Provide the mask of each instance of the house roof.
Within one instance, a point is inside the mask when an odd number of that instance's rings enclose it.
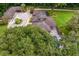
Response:
[[[34,10],[33,13],[34,16],[41,18],[45,18],[47,16],[46,11],[42,10]]]
[[[54,21],[52,17],[48,16],[47,15],[45,22],[46,24],[50,26],[51,30],[52,29],[55,27],[56,27],[55,21]]]
[[[21,11],[21,7],[17,6],[15,7],[11,7],[7,10],[6,11],[4,14],[4,16],[7,16],[10,20],[12,18],[15,13],[16,12]]]
[[[46,14],[46,11],[42,11],[42,10],[37,11],[35,10],[35,11],[33,11],[33,15],[32,15],[32,24],[37,26],[51,33],[50,34],[56,36],[57,38],[60,39],[60,38],[57,32],[56,25],[54,21],[51,17]],[[18,8],[15,8],[15,10],[12,8],[12,10],[10,9],[6,13],[8,16],[14,17],[12,19],[11,22],[10,21],[8,27],[12,26],[12,27],[15,27],[15,26],[27,26],[29,24],[29,21],[30,21],[31,15],[29,12],[19,12],[19,13],[15,11],[18,10]],[[19,18],[22,19],[24,21],[21,24],[17,25],[15,23],[16,18]],[[8,13],[11,12],[11,14]],[[15,15],[13,16],[13,15]],[[13,10],[13,11],[12,11]],[[9,14],[9,15],[8,14]]]
[[[32,24],[35,25],[49,32],[51,31],[51,28],[44,22],[36,22]]]
[[[33,24],[37,24],[37,26],[38,26],[45,29],[46,30],[50,32],[53,28],[55,28],[56,25],[53,19],[49,16],[47,16],[46,11],[41,11],[43,10],[39,11],[41,10],[37,11],[39,10],[35,11],[34,10],[32,20]],[[42,16],[42,17],[41,18],[41,16]]]
[[[17,12],[14,14],[14,18],[21,18],[19,19],[25,20],[25,19],[29,18],[30,14],[31,13],[25,12],[21,12],[17,13]]]

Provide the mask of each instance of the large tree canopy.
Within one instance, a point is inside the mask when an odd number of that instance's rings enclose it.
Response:
[[[40,28],[33,26],[29,26],[27,27],[21,27],[7,30],[7,31],[4,35],[0,40],[0,55],[42,55],[40,56],[46,55],[44,56],[49,55],[55,55],[56,54],[55,51],[56,47],[57,49],[57,44],[55,40],[45,31],[40,29]]]

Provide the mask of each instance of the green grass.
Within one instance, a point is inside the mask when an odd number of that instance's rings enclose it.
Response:
[[[70,11],[57,11],[53,10],[55,11],[52,10],[50,11],[49,12],[49,13],[55,21],[57,25],[58,29],[59,27],[60,32],[65,33],[63,34],[68,34],[69,31],[65,28],[68,26],[66,26],[69,21],[70,19],[71,21],[71,18],[76,14],[74,12]]]
[[[7,28],[7,26],[5,25],[0,25],[0,36],[3,35]]]
[[[58,26],[59,27],[65,26],[68,21],[74,16],[74,12],[70,11],[55,11],[51,10],[50,12],[49,10],[49,14],[53,17],[56,22],[56,23]]]

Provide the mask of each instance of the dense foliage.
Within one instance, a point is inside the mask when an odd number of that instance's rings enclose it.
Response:
[[[63,34],[62,36],[62,40],[60,41],[60,45],[63,45],[63,48],[61,48],[61,55],[75,55],[79,56],[79,51],[78,53],[79,47],[79,14],[75,14],[77,15],[75,16],[68,22],[66,27],[65,28],[67,29],[64,29],[68,31],[66,36],[66,34]],[[77,11],[77,13],[78,13],[78,12]]]
[[[14,3],[16,4],[8,3],[0,3],[0,16],[2,16],[7,9],[12,6],[17,6],[15,5],[19,6],[21,4],[19,3]]]
[[[51,9],[56,8],[61,8],[64,9],[62,8],[71,9],[79,9],[79,4],[78,3],[74,4],[76,3],[26,3],[26,6],[31,6],[43,8],[53,8]],[[1,3],[0,6],[0,16],[4,15],[3,14],[9,7],[14,6],[20,6],[21,4],[22,3]],[[24,5],[22,5],[22,6],[23,6]]]
[[[15,24],[18,24],[22,23],[22,19],[16,18]]]
[[[55,50],[57,47],[57,43],[55,43],[56,41],[45,31],[44,31],[37,27],[33,26],[29,26],[27,27],[21,27],[7,30],[7,31],[0,40],[0,55],[42,55],[40,56],[46,55],[44,56],[49,55],[55,55]]]

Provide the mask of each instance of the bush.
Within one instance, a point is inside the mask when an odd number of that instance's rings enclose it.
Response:
[[[69,22],[65,28],[67,29],[64,29],[68,31],[66,36],[66,34],[64,35],[62,35],[62,40],[60,41],[60,45],[64,45],[62,46],[64,47],[59,49],[60,53],[59,56],[61,54],[62,55],[68,56],[67,55],[71,56],[69,55],[74,56],[79,56],[79,51],[78,53],[79,47],[79,15],[78,17],[79,13],[78,15],[76,14]]]
[[[64,47],[62,48],[60,48],[59,51],[60,54],[58,55],[67,56],[77,56],[79,54],[78,49],[77,43],[77,39],[75,35],[76,34],[68,34],[67,36],[63,36],[61,42],[60,40],[60,45]]]
[[[44,56],[42,55],[46,56],[55,55],[57,54],[55,52],[57,48],[57,44],[55,40],[45,31],[40,29],[40,28],[33,26],[26,26],[28,27],[23,27],[15,28],[7,30],[3,37],[0,39],[0,55],[17,55],[15,56],[19,55],[23,56],[21,55],[26,55],[26,56],[30,55],[34,56],[35,55],[36,56],[37,55],[41,56],[39,55]]]
[[[4,23],[5,25],[8,24],[9,18],[6,16],[2,16],[3,25]]]
[[[8,24],[4,22],[4,20],[1,20],[0,23],[0,25],[5,25]]]
[[[3,21],[1,19],[0,21],[0,25],[4,25]]]
[[[21,4],[21,8],[24,13],[26,10],[26,5],[25,4]]]
[[[5,16],[2,16],[0,19],[0,25],[4,25],[8,24],[8,22],[9,18]]]
[[[72,16],[72,19],[67,23],[66,27],[65,27],[68,32],[74,31],[77,35],[79,32],[79,13],[77,12],[73,18]]]
[[[16,19],[15,24],[19,24],[23,21],[21,19],[17,18]]]

